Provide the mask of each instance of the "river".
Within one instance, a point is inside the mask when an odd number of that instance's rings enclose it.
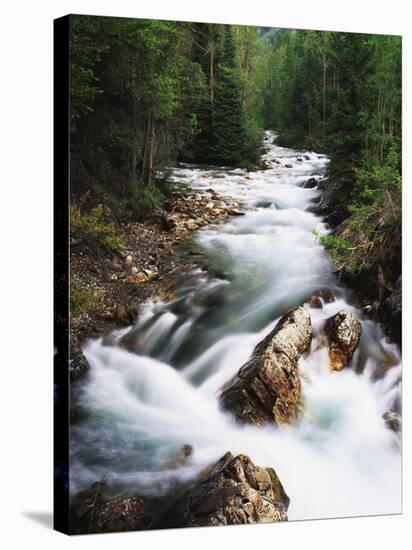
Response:
[[[159,302],[142,305],[136,326],[112,333],[110,346],[101,339],[90,341],[83,350],[92,368],[85,378],[72,386],[72,405],[82,411],[83,419],[71,426],[70,484],[72,494],[100,479],[108,481],[113,494],[164,495],[228,451],[247,454],[257,465],[274,467],[290,499],[289,520],[397,513],[401,512],[401,458],[399,437],[387,428],[382,416],[389,408],[400,409],[401,379],[400,353],[396,345],[386,343],[381,327],[350,304],[349,292],[334,277],[326,250],[319,244],[318,235],[329,232],[326,223],[311,210],[321,191],[303,186],[309,178],[325,178],[329,158],[310,151],[297,151],[276,146],[272,132],[265,132],[265,158],[271,168],[255,172],[184,165],[174,170],[174,179],[187,183],[193,189],[212,190],[240,201],[246,215],[229,217],[224,223],[207,226],[196,232],[194,245],[203,254],[205,267],[188,274],[171,303]],[[230,414],[218,409],[219,390],[249,357],[255,345],[272,329],[281,315],[289,308],[305,302],[312,292],[322,287],[331,289],[337,300],[319,309],[308,308],[312,318],[314,336],[309,353],[300,359],[304,407],[298,424],[279,428],[236,425]],[[336,374],[329,371],[327,346],[323,345],[321,330],[324,320],[343,308],[354,312],[362,320],[362,338],[349,367]],[[186,465],[176,469],[173,459],[185,443],[195,450]]]

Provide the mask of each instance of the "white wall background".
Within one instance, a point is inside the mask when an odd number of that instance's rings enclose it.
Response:
[[[407,56],[404,102],[411,93],[411,20],[407,0],[343,0],[339,2],[328,0],[256,0],[242,3],[238,0],[210,0],[199,2],[192,0],[150,0],[146,2],[129,0],[44,0],[40,2],[10,0],[3,4],[0,19],[0,129],[1,133],[0,162],[0,420],[0,540],[3,548],[95,548],[104,549],[119,545],[123,547],[178,548],[263,547],[346,550],[350,548],[399,549],[410,547],[406,532],[412,518],[410,493],[405,491],[403,516],[334,520],[216,529],[198,529],[69,538],[50,530],[48,518],[52,508],[52,114],[52,19],[68,13],[82,13],[253,24],[257,25],[404,34],[404,52]],[[404,325],[404,449],[405,485],[410,481],[410,429],[409,418],[411,350],[408,334],[410,327],[405,318]],[[405,103],[405,150],[404,159],[412,158],[410,135],[411,111]],[[410,245],[411,211],[408,199],[404,217],[405,252]],[[410,160],[404,180],[405,198],[410,199]],[[410,280],[409,253],[404,256],[405,282]],[[411,293],[405,288],[408,304]]]

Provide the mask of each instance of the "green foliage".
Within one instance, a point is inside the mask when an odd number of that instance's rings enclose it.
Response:
[[[337,270],[352,274],[367,269],[376,270],[378,265],[388,262],[400,249],[401,187],[401,43],[400,37],[346,33],[291,30],[281,34],[267,53],[269,63],[263,66],[262,77],[268,83],[263,98],[263,110],[266,121],[280,133],[280,143],[296,147],[306,147],[328,153],[331,158],[328,182],[337,186],[339,190],[336,206],[347,213],[348,217],[339,227],[336,234],[320,237],[320,242],[328,249]]]
[[[319,241],[328,251],[338,270],[342,266],[344,266],[346,271],[350,273],[354,273],[359,271],[365,262],[367,262],[367,258],[362,253],[357,246],[356,246],[349,240],[337,235],[332,234],[328,235],[324,235],[320,236]]]
[[[94,302],[92,294],[90,290],[86,288],[83,288],[80,284],[73,280],[71,280],[70,287],[70,312],[76,316],[92,311],[94,307]]]
[[[99,204],[91,209],[90,212],[83,212],[81,206],[72,203],[70,206],[70,232],[71,236],[83,239],[90,239],[113,250],[119,250],[125,246],[125,240],[123,235],[118,232],[114,224],[106,220],[103,205]]]
[[[94,111],[94,103],[97,96],[103,93],[98,79],[95,75],[95,68],[100,61],[102,56],[107,50],[107,46],[101,42],[99,34],[99,24],[95,18],[85,16],[81,18],[71,18],[70,25],[70,112],[72,127],[74,126],[79,118],[88,114]]]
[[[96,206],[88,211],[74,204],[71,213],[72,231],[116,250],[122,245],[122,238],[105,216],[102,204],[106,196],[114,194],[130,217],[153,211],[178,185],[157,175],[179,157],[192,161],[244,166],[253,170],[261,152],[263,128],[276,129],[283,144],[326,152],[331,156],[329,182],[344,181],[340,195],[345,209],[351,216],[343,234],[321,238],[335,261],[353,271],[363,268],[388,246],[387,234],[396,237],[401,217],[401,41],[399,37],[303,30],[274,29],[210,24],[84,16],[70,16],[72,189],[77,196],[84,193],[85,170],[91,179]]]
[[[377,193],[382,194],[394,193],[398,195],[398,199],[400,199],[402,180],[400,172],[400,157],[398,152],[394,146],[389,151],[387,156],[384,162],[375,162],[369,167],[363,167],[356,170],[356,177],[354,187],[354,193],[357,203],[364,204],[372,204],[376,199]]]

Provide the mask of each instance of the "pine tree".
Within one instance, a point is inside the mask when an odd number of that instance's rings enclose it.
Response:
[[[223,50],[220,56],[217,71],[217,80],[213,110],[213,140],[210,151],[210,157],[214,162],[231,165],[239,163],[244,157],[245,141],[245,133],[239,77],[236,64],[236,51],[231,29],[226,26],[224,37]]]
[[[359,166],[362,149],[365,143],[365,136],[368,123],[369,95],[368,87],[371,65],[370,48],[367,35],[351,33],[332,33],[331,44],[331,49],[333,53],[333,70],[336,75],[336,84],[334,92],[334,107],[327,126],[328,136],[328,149],[333,158],[332,169],[340,169],[340,166]]]

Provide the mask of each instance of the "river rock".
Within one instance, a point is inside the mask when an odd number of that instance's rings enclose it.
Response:
[[[288,163],[284,165],[286,168],[290,168],[294,167],[290,164]]]
[[[352,313],[346,310],[342,310],[328,319],[325,324],[325,332],[329,339],[329,350],[330,368],[335,371],[340,371],[349,363],[358,344],[362,331],[361,321]]]
[[[199,228],[198,224],[196,224],[195,220],[190,218],[187,222],[186,220],[185,226],[187,230],[192,231],[193,231]]]
[[[174,469],[177,468],[181,467],[187,464],[188,461],[193,454],[193,446],[189,444],[184,444],[181,448],[176,454],[170,464],[170,468]]]
[[[123,268],[118,258],[116,256],[111,262],[111,267],[114,271],[118,271],[118,272],[122,271]]]
[[[402,432],[401,431],[401,424],[402,426],[401,416],[397,412],[392,409],[390,409],[384,413],[383,418],[387,427],[396,433]]]
[[[161,225],[164,230],[168,231],[176,229],[179,226],[178,221],[175,215],[168,215],[167,213],[163,213],[160,219]]]
[[[317,179],[313,177],[311,177],[304,183],[303,187],[306,188],[312,188],[317,187],[318,183]]]
[[[248,456],[241,454],[235,457],[228,451],[219,461],[201,475],[194,485],[177,503],[174,507],[172,525],[192,527],[199,526],[214,526],[240,524],[263,523],[287,521],[287,511],[290,501],[278,477],[272,468],[265,469],[254,465]]]
[[[133,323],[135,319],[133,313],[129,307],[125,304],[118,304],[116,307],[114,316],[117,323],[121,325],[127,326]]]
[[[396,282],[393,290],[390,294],[379,306],[379,311],[381,314],[382,319],[388,329],[389,334],[395,341],[400,343],[401,337],[402,309],[402,278],[400,275]]]
[[[322,288],[314,292],[310,297],[307,302],[310,307],[320,309],[323,307],[323,302],[328,304],[334,302],[335,298],[333,294],[330,290],[326,288]]]
[[[232,216],[244,216],[245,214],[246,213],[242,211],[234,208],[229,210],[228,209],[228,214]]]
[[[90,368],[87,360],[82,351],[74,351],[70,353],[69,366],[69,370],[70,380],[74,381],[78,379]]]
[[[301,393],[301,384],[298,372],[298,361],[302,353],[309,348],[312,337],[312,328],[310,315],[304,307],[297,307],[284,315],[277,324],[273,331],[266,336],[256,347],[249,361],[241,367],[238,373],[223,389],[220,399],[221,406],[233,413],[237,421],[250,423],[261,426],[268,422],[273,422],[279,425],[293,422],[297,417]]]
[[[130,268],[133,264],[133,259],[131,255],[127,255],[124,260],[124,263],[126,268]]]
[[[96,533],[101,533],[127,531],[148,529],[151,525],[151,515],[147,505],[142,498],[132,497],[123,497],[110,500],[98,506],[92,516],[90,531]]]
[[[270,165],[269,162],[263,159],[262,158],[259,162],[259,167],[263,170],[265,170],[270,169]]]

